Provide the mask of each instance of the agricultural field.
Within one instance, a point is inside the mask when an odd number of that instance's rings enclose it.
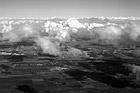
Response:
[[[78,18],[80,19],[72,18],[58,18],[54,18],[46,19],[24,18],[1,18],[0,21],[0,93],[139,93],[140,85],[140,22],[140,18],[134,18],[130,17],[126,18],[99,18],[94,17],[92,18]]]

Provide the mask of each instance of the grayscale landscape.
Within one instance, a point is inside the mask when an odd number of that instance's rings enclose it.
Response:
[[[0,77],[0,89],[1,93],[24,93],[70,93],[70,91],[73,93],[92,93],[100,91],[101,93],[108,92],[108,91],[113,92],[117,91],[121,93],[138,93],[140,86],[140,71],[139,62],[140,52],[139,39],[140,19],[131,17],[129,18],[96,18],[83,18],[79,19],[73,18],[63,19],[59,18],[43,19],[31,19],[25,18],[21,19],[15,18],[16,19],[8,18],[1,18],[0,23],[0,33],[1,37],[0,42]]]
[[[140,0],[0,0],[0,93],[140,93],[140,15],[139,11],[140,7]]]

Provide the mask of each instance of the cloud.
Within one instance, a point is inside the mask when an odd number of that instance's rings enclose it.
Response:
[[[92,22],[84,24],[86,25],[80,23],[77,19],[73,18],[69,18],[69,19],[62,22],[41,21],[41,22],[34,20],[30,21],[26,20],[23,20],[26,22],[19,21],[9,22],[9,25],[7,22],[3,24],[1,28],[2,28],[1,34],[2,34],[1,40],[6,40],[11,43],[16,42],[23,41],[21,40],[26,39],[33,38],[33,41],[41,48],[44,53],[48,53],[54,55],[61,55],[63,54],[60,48],[61,47],[60,45],[70,41],[72,40],[74,41],[78,39],[79,40],[89,40],[93,41],[90,43],[106,44],[106,45],[110,44],[115,45],[115,46],[120,44],[120,42],[125,41],[130,42],[129,39],[133,40],[134,41],[138,41],[139,43],[140,29],[140,23],[132,21],[133,22],[127,22],[117,23],[117,21],[113,21],[115,22],[113,23],[104,22],[104,24],[100,22],[100,23],[91,23]],[[82,50],[74,48],[72,49],[68,49],[72,51],[68,51],[69,53],[74,55],[81,54]],[[126,37],[127,35],[127,38],[123,38]]]
[[[133,56],[137,58],[140,57],[140,50],[138,49],[136,49],[131,52]]]
[[[44,53],[47,53],[53,55],[60,55],[60,51],[59,48],[55,43],[51,42],[49,38],[45,37],[38,37],[35,41],[38,46],[40,46]]]
[[[129,64],[125,66],[129,68],[128,69],[132,72],[129,76],[131,78],[135,80],[140,81],[140,66],[136,65],[133,65]]]
[[[8,40],[10,43],[13,42],[11,43],[16,42],[20,41],[20,37],[16,34],[12,32],[8,32],[10,33],[4,33],[2,39],[3,40]]]
[[[37,33],[33,28],[32,30],[32,27],[30,25],[26,24],[27,25],[21,24],[16,24],[18,25],[14,25],[11,30],[9,30],[5,32],[3,32],[3,40],[8,40],[10,42],[16,42],[20,41],[25,38],[36,37]]]
[[[137,39],[140,35],[140,24],[138,23],[131,22],[130,26],[128,23],[128,27],[129,31],[128,32],[130,36],[133,40],[137,40]]]
[[[84,28],[85,26],[80,23],[77,19],[73,18],[70,18],[66,21],[69,26],[69,27],[74,28]]]
[[[119,37],[122,33],[120,28],[115,26],[111,26],[113,25],[109,26],[96,28],[94,29],[95,33],[97,33],[100,37],[101,39],[105,39],[114,40],[119,38]]]

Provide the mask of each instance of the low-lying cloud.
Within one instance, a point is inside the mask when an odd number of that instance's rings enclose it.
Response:
[[[48,53],[52,55],[61,55],[65,52],[61,51],[61,44],[63,44],[67,42],[71,42],[77,40],[77,39],[86,40],[92,40],[91,44],[92,43],[106,44],[119,45],[121,41],[125,42],[129,42],[129,40],[133,41],[134,42],[139,42],[140,30],[140,23],[136,21],[135,23],[135,21],[116,23],[106,23],[108,24],[102,23],[94,23],[94,20],[93,23],[81,23],[76,19],[72,18],[65,21],[59,22],[44,21],[40,21],[36,22],[35,20],[31,20],[33,21],[29,23],[27,19],[26,22],[14,22],[9,24],[7,23],[1,22],[1,35],[2,33],[1,41],[7,41],[11,43],[19,42],[23,40],[24,39],[33,38],[33,40],[36,44],[36,45],[40,47],[44,53]],[[74,56],[78,54],[81,55],[83,52],[80,50],[75,48],[71,48],[68,50],[70,54],[72,51]],[[97,24],[101,24],[99,25],[97,27]]]

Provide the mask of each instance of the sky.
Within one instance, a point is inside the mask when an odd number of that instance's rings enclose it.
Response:
[[[71,17],[102,17],[100,16],[109,17],[129,17],[131,16],[140,17],[140,0],[0,0],[0,17],[34,17],[38,18],[43,17],[66,17],[64,18]]]

